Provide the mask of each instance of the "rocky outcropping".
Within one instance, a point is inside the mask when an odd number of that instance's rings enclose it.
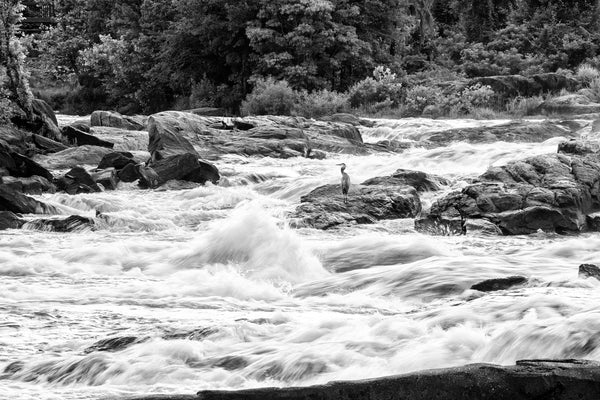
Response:
[[[4,184],[0,184],[0,211],[9,211],[14,213],[31,214],[58,214],[58,210],[52,206],[41,202],[23,194]]]
[[[96,192],[101,192],[102,190],[90,174],[82,167],[75,167],[68,172],[62,177],[57,180],[56,182],[58,189],[64,191],[69,194],[91,193]]]
[[[174,154],[168,149],[176,149],[176,154],[183,152],[190,152],[190,147],[179,139],[183,137],[203,159],[216,159],[225,154],[234,154],[280,158],[301,157],[311,157],[313,150],[352,154],[364,154],[368,152],[362,141],[360,133],[356,127],[347,123],[316,121],[297,117],[267,116],[239,118],[206,117],[180,112],[170,111],[152,115],[149,120],[150,145],[149,149],[152,154],[158,154],[159,158]],[[155,133],[161,133],[159,138]]]
[[[600,364],[592,361],[578,360],[520,360],[513,366],[504,366],[489,364],[475,364],[459,367],[429,370],[388,377],[357,381],[341,381],[306,387],[245,389],[234,391],[221,390],[201,391],[197,393],[197,400],[232,400],[236,399],[253,400],[269,399],[274,400],[371,400],[376,399],[399,400],[409,399],[516,400],[547,399],[551,400],[592,399],[600,398]],[[186,396],[179,397],[159,396],[152,399],[159,400],[191,399]]]
[[[411,218],[416,216],[421,210],[421,203],[416,190],[411,187],[396,187],[353,185],[350,190],[348,203],[344,203],[339,185],[326,185],[318,188],[301,198],[301,203],[292,215],[297,226],[306,226],[321,229],[326,229],[341,225],[352,224],[367,224],[386,219]]]
[[[67,126],[62,129],[63,136],[72,144],[78,146],[86,145],[90,145],[110,148],[112,149],[114,147],[114,143],[100,139],[90,134],[80,130],[71,126]]]
[[[588,229],[587,215],[600,209],[600,160],[592,156],[550,154],[527,158],[521,161],[512,162],[503,167],[493,167],[461,191],[452,193],[436,201],[431,208],[430,215],[423,220],[416,222],[416,229],[421,230],[425,227],[439,226],[444,231],[455,233],[458,226],[464,226],[466,219],[483,219],[493,223],[506,234],[527,234],[540,230],[554,232],[576,232]]]
[[[547,99],[537,107],[536,112],[543,114],[574,115],[581,114],[591,114],[600,112],[600,104],[591,102],[588,97],[582,94],[569,94],[560,96]]]
[[[91,115],[91,127],[99,126],[119,128],[125,130],[145,130],[145,117],[137,116],[125,116],[113,111],[94,111]]]
[[[50,169],[65,169],[72,168],[83,165],[97,165],[102,159],[106,155],[113,152],[111,149],[104,147],[86,145],[70,148],[53,154],[39,155],[35,156],[34,160],[44,167]]]
[[[553,73],[540,74],[528,76],[518,75],[506,75],[481,77],[475,78],[469,81],[468,86],[479,83],[480,84],[490,86],[496,94],[504,98],[513,98],[519,96],[530,97],[550,93],[558,92],[564,89],[572,91],[577,89],[579,85],[575,79],[569,78],[564,75]]]

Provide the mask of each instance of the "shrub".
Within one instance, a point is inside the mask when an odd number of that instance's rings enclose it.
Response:
[[[241,110],[242,115],[291,115],[293,109],[298,100],[298,94],[290,86],[286,80],[276,81],[270,77],[266,79],[259,79],[255,82],[255,86],[253,90],[242,103]]]
[[[325,90],[315,91],[310,93],[306,92],[299,93],[297,103],[292,110],[294,114],[312,118],[316,118],[337,113],[349,111],[349,94]]]
[[[598,103],[599,101],[600,103],[600,78],[595,78],[590,81],[587,88],[581,90],[581,92],[589,101]]]
[[[600,71],[591,65],[586,63],[580,65],[577,69],[575,77],[581,82],[588,85],[594,80],[600,78]]]
[[[398,81],[396,74],[392,73],[390,69],[379,66],[373,72],[373,77],[368,77],[352,86],[348,92],[350,104],[354,109],[362,106],[383,107],[387,107],[389,103],[395,106],[401,103],[403,95],[403,87],[402,83]]]
[[[521,117],[533,114],[534,112],[544,100],[542,96],[528,97],[519,97],[514,98],[507,102],[506,107],[506,111],[512,116]]]
[[[421,85],[417,85],[408,89],[406,93],[405,103],[406,111],[409,115],[421,115],[423,111],[427,106],[434,105],[438,105],[443,104],[444,100],[439,88],[435,87]]]

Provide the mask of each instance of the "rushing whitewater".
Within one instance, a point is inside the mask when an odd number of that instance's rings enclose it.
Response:
[[[525,358],[584,358],[600,360],[600,281],[577,278],[578,264],[600,262],[600,234],[565,236],[543,233],[517,237],[432,237],[415,233],[412,220],[396,220],[324,231],[290,228],[288,216],[303,195],[322,184],[339,182],[339,163],[345,162],[353,183],[392,173],[401,167],[446,176],[455,190],[490,167],[527,156],[555,152],[558,138],[542,143],[455,144],[437,149],[413,148],[401,154],[358,156],[333,155],[326,160],[251,158],[227,155],[216,163],[224,177],[218,186],[171,183],[157,190],[143,190],[132,184],[121,184],[118,191],[77,195],[57,194],[38,196],[66,213],[92,217],[100,211],[96,231],[63,234],[18,229],[0,233],[0,387],[0,399],[94,399],[158,393],[194,393],[201,389],[230,389],[269,386],[309,385],[334,380],[358,379],[475,362],[510,364]],[[414,119],[398,121],[381,120],[362,131],[366,143],[387,139],[411,141],[426,132],[484,124],[493,125],[499,121],[438,121]],[[468,288],[484,279],[522,274],[530,279],[526,287],[484,294]],[[443,193],[424,194],[424,208]]]

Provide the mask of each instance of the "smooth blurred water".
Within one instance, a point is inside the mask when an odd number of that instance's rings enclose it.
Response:
[[[357,379],[476,362],[510,364],[522,358],[600,358],[600,281],[577,278],[578,264],[600,262],[600,235],[561,236],[543,233],[516,237],[430,237],[414,232],[412,220],[399,220],[327,231],[288,228],[288,216],[302,196],[321,184],[339,182],[338,163],[345,162],[354,183],[405,168],[443,175],[453,183],[443,191],[422,196],[426,204],[490,167],[529,155],[556,152],[557,138],[540,144],[512,143],[477,144],[457,143],[439,149],[412,149],[400,154],[360,156],[335,155],[326,160],[226,157],[216,164],[225,176],[219,187],[172,183],[158,190],[142,190],[133,184],[122,184],[117,191],[73,196],[59,193],[40,197],[58,206],[63,214],[102,215],[96,231],[68,234],[15,230],[0,232],[0,373],[0,399],[90,399],[151,393],[193,393],[201,389],[304,385],[343,379]],[[367,142],[401,135],[487,123],[470,121],[377,121],[377,128],[362,131]],[[483,279],[523,274],[530,279],[526,287],[485,294],[468,289]],[[115,337],[135,337],[137,342],[116,352],[85,351],[95,342]]]

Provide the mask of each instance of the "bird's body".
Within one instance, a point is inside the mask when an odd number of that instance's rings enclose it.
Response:
[[[345,172],[346,166],[346,165],[342,163],[341,166],[341,172],[342,176],[341,181],[341,187],[342,193],[344,197],[344,203],[348,203],[348,194],[350,186],[350,179],[349,175]]]

